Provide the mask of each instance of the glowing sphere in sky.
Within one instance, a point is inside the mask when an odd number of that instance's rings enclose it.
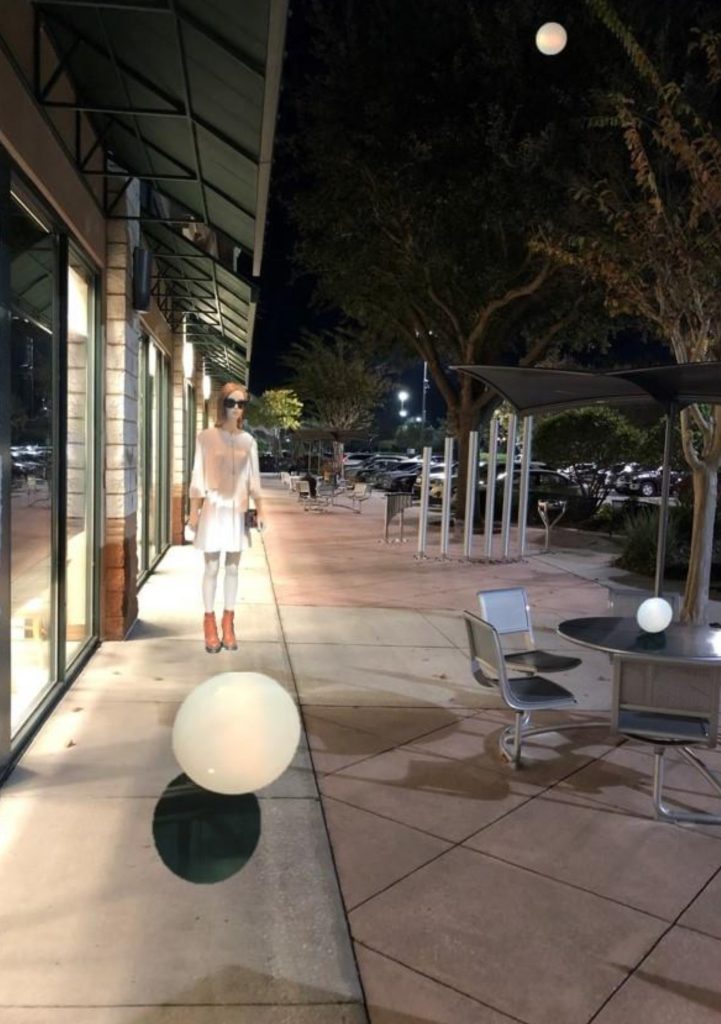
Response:
[[[664,598],[654,597],[643,601],[637,610],[636,619],[640,628],[646,632],[654,633],[664,631],[671,622],[673,617],[673,608]]]
[[[554,56],[558,54],[565,48],[567,41],[567,34],[565,29],[561,24],[554,22],[547,22],[539,28],[536,34],[535,40],[538,50],[545,55]]]
[[[174,721],[172,737],[173,752],[182,770],[196,784],[213,792],[231,795],[253,792],[270,784],[286,770],[294,756],[301,734],[300,718],[294,701],[278,682],[265,675],[253,672],[226,672],[213,677],[196,687],[183,702]]]

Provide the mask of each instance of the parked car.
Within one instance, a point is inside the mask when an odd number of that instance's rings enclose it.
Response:
[[[365,461],[354,474],[354,479],[360,482],[367,482],[372,483],[374,477],[383,472],[392,469],[401,462],[406,461],[406,457],[401,455],[384,455],[373,456]]]
[[[632,476],[628,485],[628,492],[630,496],[652,497],[660,494],[662,485],[662,466],[656,469],[644,470]],[[684,474],[673,470],[670,473],[670,494],[677,494],[684,478]]]
[[[380,473],[376,478],[375,483],[379,488],[390,491],[412,492],[422,472],[422,458],[414,457],[396,465],[393,469]],[[431,473],[442,471],[443,461],[441,456],[431,456]],[[420,484],[418,484],[418,493],[420,493]]]
[[[643,467],[638,462],[629,462],[624,464],[620,464],[613,480],[612,489],[621,494],[628,494],[629,492],[631,479],[637,474],[642,471]],[[612,472],[613,470],[617,467],[612,467]]]

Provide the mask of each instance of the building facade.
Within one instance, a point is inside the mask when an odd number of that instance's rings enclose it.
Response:
[[[11,0],[0,7],[0,658],[0,773],[8,767],[100,641],[125,639],[137,616],[138,590],[171,543],[182,543],[195,436],[204,424],[211,389],[227,379],[247,381],[287,11],[284,1],[261,0],[240,13],[229,0],[199,15],[167,5],[45,3]]]

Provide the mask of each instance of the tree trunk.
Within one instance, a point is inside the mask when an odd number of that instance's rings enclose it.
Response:
[[[715,518],[717,502],[717,469],[715,464],[711,467],[704,465],[693,470],[694,509],[691,546],[684,598],[684,603],[681,618],[683,622],[699,624],[705,621],[711,575]]]

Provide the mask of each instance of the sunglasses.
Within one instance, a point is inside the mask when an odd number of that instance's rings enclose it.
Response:
[[[229,397],[224,400],[223,404],[225,408],[230,409],[236,407],[240,409],[245,408],[249,403],[248,399],[235,400]]]

